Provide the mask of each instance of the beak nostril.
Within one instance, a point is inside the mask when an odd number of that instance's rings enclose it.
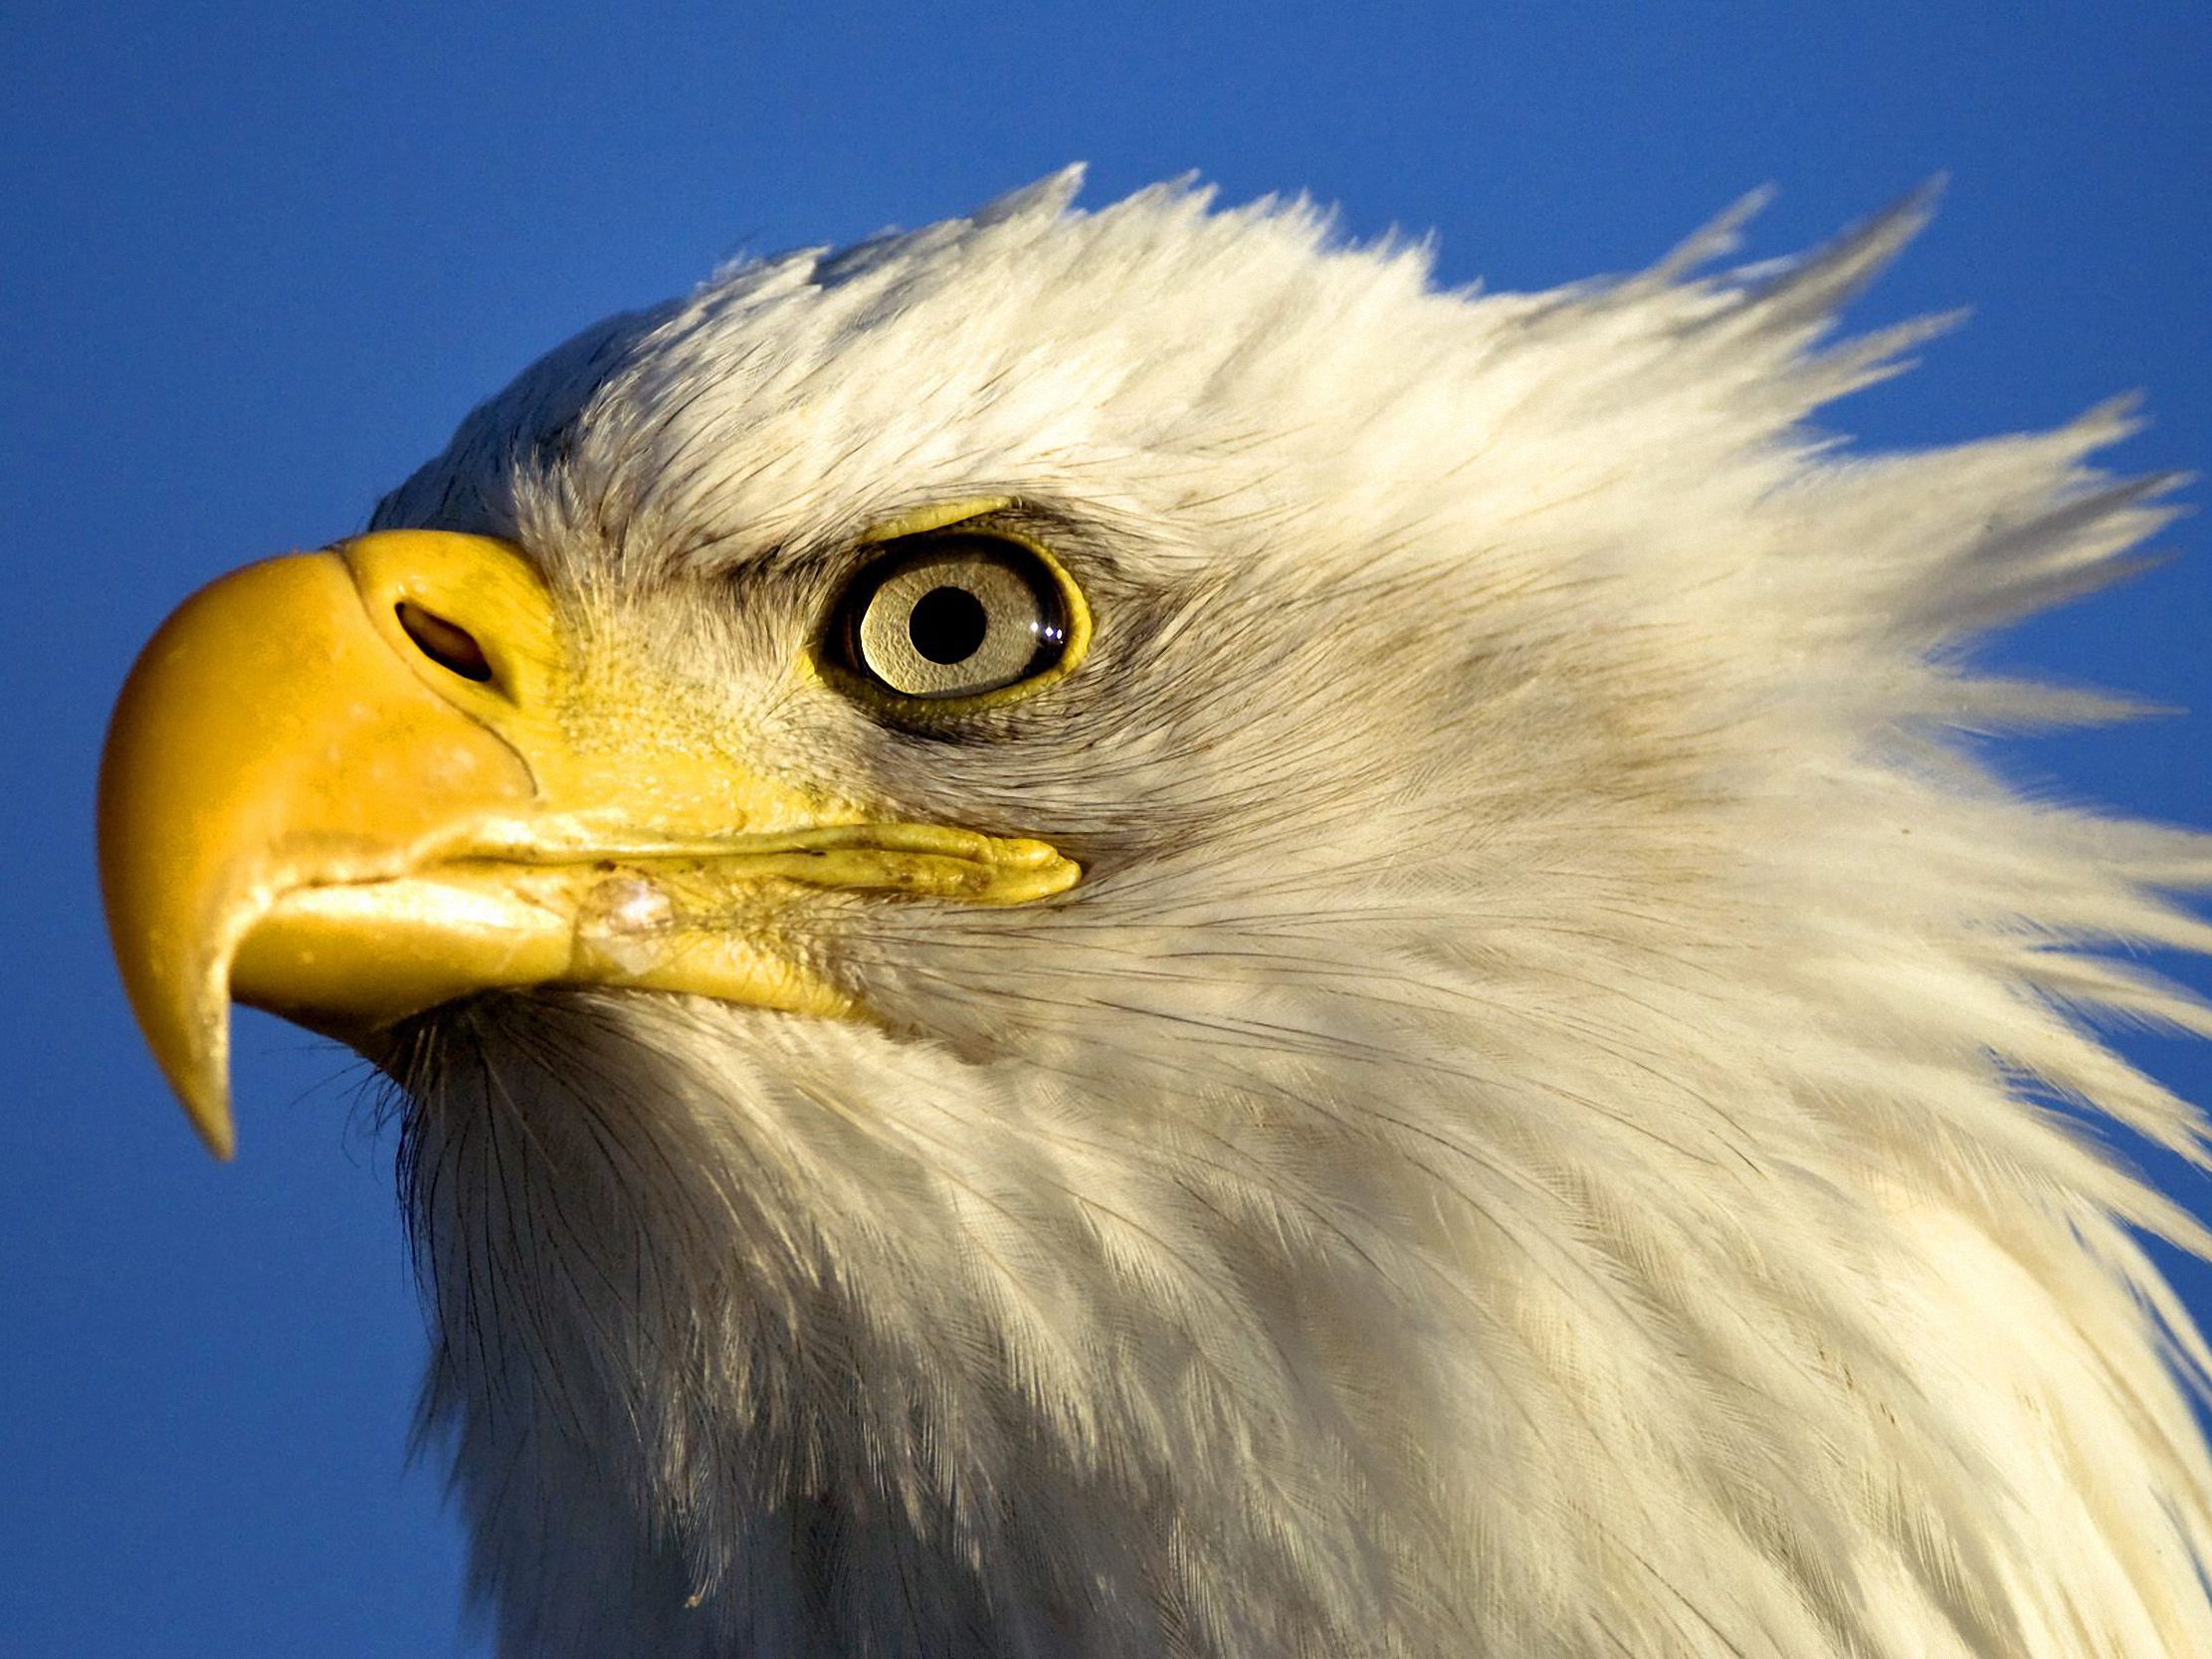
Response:
[[[492,666],[476,637],[459,625],[405,599],[394,607],[398,622],[411,641],[432,661],[467,680],[483,683],[493,680]]]

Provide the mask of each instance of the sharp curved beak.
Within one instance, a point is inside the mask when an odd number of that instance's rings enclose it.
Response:
[[[195,593],[154,635],[126,680],[110,725],[98,787],[99,860],[110,933],[126,991],[154,1055],[209,1148],[227,1158],[236,1143],[229,1097],[229,1003],[233,997],[357,1044],[394,1021],[476,991],[562,982],[679,991],[820,1015],[854,1015],[855,1001],[811,967],[773,919],[809,890],[833,888],[990,904],[1019,903],[1064,891],[1081,873],[1044,843],[874,819],[856,803],[806,794],[657,730],[692,730],[700,715],[646,675],[623,691],[636,742],[579,741],[574,722],[593,699],[553,596],[518,548],[487,537],[393,530],[249,566]]]

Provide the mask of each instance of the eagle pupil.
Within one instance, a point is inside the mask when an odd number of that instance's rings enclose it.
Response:
[[[982,602],[965,588],[945,584],[929,590],[915,602],[908,616],[907,633],[915,651],[930,662],[949,665],[965,661],[980,648],[989,629],[988,615]]]

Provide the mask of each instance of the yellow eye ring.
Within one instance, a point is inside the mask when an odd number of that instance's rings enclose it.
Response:
[[[1087,653],[1092,633],[1092,615],[1078,585],[1051,552],[1027,534],[964,522],[884,542],[881,553],[844,586],[812,653],[815,667],[840,690],[902,719],[929,721],[959,717],[1027,698],[1071,675]]]

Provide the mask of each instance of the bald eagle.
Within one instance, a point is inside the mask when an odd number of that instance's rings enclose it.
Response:
[[[2099,1043],[2095,1016],[2211,1024],[2202,1006],[2098,947],[2212,943],[2172,895],[2212,880],[2206,841],[2010,794],[1959,733],[2106,716],[2111,704],[1969,672],[1960,648],[1983,629],[2105,581],[2161,518],[2165,485],[2094,469],[2128,414],[1922,454],[1841,456],[1808,414],[1890,370],[1930,323],[1843,338],[1832,316],[1919,223],[1918,199],[1786,266],[1721,271],[1732,219],[1648,273],[1533,296],[1438,292],[1419,246],[1342,247],[1304,202],[1220,210],[1188,184],[1078,213],[1070,171],[954,222],[727,268],[687,298],[595,325],[480,407],[353,540],[253,565],[192,597],[151,642],[120,698],[101,774],[101,866],[120,970],[154,1051],[207,1141],[228,1155],[227,1005],[264,1006],[357,1047],[404,1101],[399,1173],[436,1329],[421,1413],[473,1529],[472,1578],[506,1655],[1620,1659],[2143,1659],[2212,1653],[2212,1470],[2190,1404],[2212,1356],[2137,1240],[2205,1235],[2099,1141],[2111,1125],[2200,1158],[2200,1119]]]

